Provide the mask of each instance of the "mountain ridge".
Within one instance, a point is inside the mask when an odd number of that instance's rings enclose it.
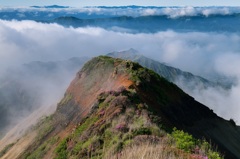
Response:
[[[106,55],[115,58],[119,58],[127,60],[131,60],[138,63],[143,66],[154,71],[165,78],[172,82],[176,84],[180,87],[180,84],[179,86],[177,81],[182,80],[185,86],[188,87],[194,87],[196,83],[204,88],[211,87],[220,86],[224,87],[223,84],[213,82],[207,79],[197,75],[195,75],[189,72],[183,71],[182,70],[168,65],[144,56],[140,54],[137,50],[133,49],[128,49],[130,50],[109,53]],[[189,83],[193,83],[192,85]],[[194,88],[189,88],[192,89]]]
[[[154,133],[156,128],[158,133],[160,124],[164,130],[169,131],[174,127],[187,132],[200,139],[204,137],[208,140],[217,145],[221,152],[225,153],[226,158],[239,158],[239,146],[235,146],[240,140],[240,128],[230,122],[218,117],[215,113],[205,106],[195,101],[193,98],[186,94],[174,84],[169,82],[152,71],[128,60],[114,59],[110,57],[100,56],[93,59],[86,63],[80,72],[78,72],[74,80],[72,81],[63,98],[58,105],[56,112],[52,115],[46,118],[31,130],[29,135],[34,133],[37,134],[29,143],[17,158],[34,158],[34,155],[44,155],[40,158],[48,157],[52,158],[64,156],[66,157],[83,156],[88,156],[88,146],[92,145],[96,145],[91,152],[92,155],[105,155],[102,151],[105,145],[114,144],[111,146],[120,146],[124,146],[128,140],[122,136],[117,137],[115,142],[103,136],[111,132],[110,135],[115,133],[120,134],[130,133],[136,137],[139,133],[143,135]],[[17,147],[17,143],[4,155],[6,156],[13,152]],[[136,124],[133,128],[134,122],[140,122],[137,120],[144,120],[142,129],[140,124]],[[128,111],[134,113],[128,117],[126,116]],[[122,141],[119,145],[117,141]],[[136,120],[133,118],[136,114]],[[224,129],[228,129],[227,133]],[[117,122],[114,125],[113,121]]]
[[[41,81],[47,79],[48,79],[47,83],[52,83],[51,81],[57,78],[58,82],[55,81],[54,84],[58,83],[62,85],[62,84],[66,78],[61,74],[67,74],[64,72],[67,72],[73,76],[78,69],[82,67],[85,62],[91,58],[85,57],[75,57],[70,59],[62,61],[51,61],[47,62],[35,61],[25,64],[21,67],[16,70],[10,71],[10,74],[6,75],[4,80],[2,80],[2,84],[0,90],[0,96],[1,100],[0,105],[1,103],[4,109],[6,104],[4,101],[17,101],[13,99],[16,95],[20,96],[16,99],[28,99],[33,101],[29,104],[22,100],[18,100],[18,103],[24,103],[21,105],[27,105],[29,110],[30,109],[35,111],[36,107],[31,106],[34,100],[37,106],[36,97],[40,94],[39,90],[34,90],[35,87],[29,87],[29,83],[34,83],[30,81],[35,81],[40,79],[39,83],[47,84]],[[204,89],[207,87],[212,87],[217,85],[219,88],[219,83],[212,82],[187,72],[178,69],[148,58],[140,54],[137,50],[133,49],[129,49],[129,50],[117,52],[108,53],[107,56],[129,60],[135,61],[148,68],[151,69],[170,81],[176,84],[186,92],[190,94],[192,93],[188,91],[186,89],[190,90]],[[2,131],[2,137],[7,132],[3,130],[6,124],[2,122],[12,119],[11,115],[2,108],[2,113],[1,118],[2,124],[0,128],[0,131]],[[7,93],[5,92],[9,92],[7,98],[1,95]],[[21,81],[22,77],[27,77],[28,80]],[[26,110],[21,106],[22,110],[16,109],[18,112]],[[178,84],[179,79],[181,79],[182,83]],[[6,102],[10,105],[14,105],[10,102]],[[3,88],[3,84],[5,85]],[[11,85],[15,85],[14,87]],[[184,85],[184,89],[182,88]]]

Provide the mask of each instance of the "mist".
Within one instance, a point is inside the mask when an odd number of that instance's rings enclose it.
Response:
[[[77,72],[82,67],[71,69],[60,69],[50,75],[35,71],[31,72],[21,72],[20,67],[33,61],[41,61],[45,62],[52,61],[63,61],[73,57],[81,57],[85,56],[92,57],[109,53],[109,52],[127,50],[132,47],[137,50],[142,54],[153,59],[206,78],[212,80],[218,81],[220,77],[224,77],[224,80],[234,80],[234,84],[229,89],[217,88],[211,88],[195,90],[187,90],[181,83],[181,78],[177,82],[181,88],[192,96],[197,100],[205,104],[220,116],[228,119],[232,118],[240,125],[240,108],[238,96],[240,92],[240,69],[238,61],[240,60],[240,35],[229,33],[212,33],[196,32],[180,33],[171,30],[152,34],[142,33],[135,33],[135,34],[123,32],[121,28],[111,31],[100,28],[87,27],[83,28],[68,28],[55,24],[45,24],[32,21],[8,21],[0,20],[0,79],[10,76],[16,75],[14,79],[18,81],[22,87],[27,89],[30,94],[35,94],[38,99],[35,107],[28,111],[24,111],[21,117],[11,118],[11,123],[16,124],[19,119],[27,116],[33,111],[41,107],[47,107],[55,109],[57,104],[63,96],[66,89]],[[0,88],[4,87],[4,83],[0,83]],[[15,114],[19,113],[12,110]]]
[[[135,34],[113,31],[109,31],[99,28],[93,28],[89,27],[85,28],[65,28],[62,26],[55,24],[47,24],[37,23],[33,21],[0,21],[0,32],[1,36],[0,51],[2,69],[10,65],[15,66],[32,61],[51,61],[64,60],[71,57],[88,56],[93,57],[101,54],[105,54],[114,51],[126,50],[130,48],[134,48],[143,54],[159,61],[164,62],[187,71],[200,75],[216,72],[220,72],[222,71],[216,68],[216,60],[219,58],[229,54],[239,54],[240,46],[238,45],[240,41],[240,37],[238,34],[224,33],[203,33],[199,32],[181,33],[175,32],[170,30],[168,31],[151,34],[141,33]]]

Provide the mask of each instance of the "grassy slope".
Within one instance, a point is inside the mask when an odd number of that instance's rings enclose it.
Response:
[[[145,158],[149,157],[158,156],[162,158],[195,158],[192,153],[182,151],[177,146],[176,142],[172,136],[168,136],[162,125],[161,119],[150,110],[148,105],[142,102],[135,89],[126,89],[123,87],[116,91],[103,92],[98,97],[98,104],[94,106],[89,114],[75,127],[71,133],[61,140],[59,140],[59,137],[51,138],[42,143],[37,149],[30,153],[26,154],[25,158],[31,159],[38,158],[43,158],[54,144],[58,145],[54,150],[54,158],[60,159],[73,158],[119,158],[119,153],[121,158],[129,157],[128,152],[133,149],[144,150],[145,154],[140,153],[137,155],[145,155]],[[193,146],[196,146],[194,142]],[[135,158],[137,157],[135,153]]]
[[[232,155],[239,155],[238,152],[239,147],[233,147],[234,143],[239,143],[239,128],[232,125],[228,122],[218,117],[206,107],[197,102],[174,85],[150,70],[143,68],[138,64],[123,60],[100,56],[89,61],[78,74],[69,87],[63,99],[59,104],[55,114],[41,122],[35,128],[38,132],[38,137],[29,145],[28,150],[22,153],[20,158],[43,158],[47,156],[53,158],[66,158],[103,157],[113,156],[122,149],[126,150],[126,146],[133,142],[136,136],[147,135],[157,136],[158,144],[167,137],[166,133],[171,133],[172,128],[176,127],[192,134],[198,138],[212,139],[213,142],[219,144],[222,151],[226,151],[230,159]],[[186,155],[177,149],[176,142],[168,147],[174,150],[169,153],[180,155]],[[224,136],[236,141],[225,145]],[[226,126],[230,129],[228,132],[222,133],[218,130]],[[152,142],[151,136],[148,140]],[[166,140],[171,142],[171,139]],[[231,152],[227,151],[229,148]],[[188,156],[192,154],[187,153]]]

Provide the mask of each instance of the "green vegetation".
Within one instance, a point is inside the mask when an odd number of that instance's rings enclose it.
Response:
[[[104,56],[100,56],[87,63],[82,70],[86,74],[100,65],[105,65],[104,72],[107,69],[115,73],[123,68],[129,78],[135,83],[129,88],[124,88],[114,91],[102,92],[97,99],[98,100],[88,115],[78,123],[70,123],[71,132],[61,141],[55,140],[51,140],[41,143],[44,138],[48,138],[54,127],[53,121],[51,116],[44,119],[39,126],[38,142],[40,146],[34,149],[36,150],[28,155],[28,159],[35,158],[43,158],[52,146],[53,147],[56,159],[77,158],[119,158],[118,154],[123,154],[129,150],[134,151],[138,146],[142,151],[146,150],[159,156],[173,156],[176,158],[194,158],[194,156],[207,157],[210,159],[222,159],[221,155],[216,151],[214,151],[210,144],[204,140],[202,141],[196,139],[191,135],[181,130],[173,129],[168,124],[165,118],[157,113],[157,109],[168,108],[172,101],[177,101],[184,93],[174,85],[150,70],[143,68],[138,64],[127,61],[122,61],[118,59],[114,59]],[[84,89],[89,90],[97,82],[90,79],[94,79],[95,75],[90,74],[88,83],[84,85]],[[70,105],[69,102],[73,98],[71,94],[66,94],[59,105],[63,106]],[[97,70],[95,74],[102,74]],[[151,149],[145,148],[149,144]],[[158,147],[161,153],[154,148]],[[80,118],[81,116],[74,116],[74,118]],[[80,71],[79,76],[82,76]],[[117,67],[111,67],[117,65]],[[167,112],[169,109],[165,109]]]
[[[59,105],[63,105],[67,103],[72,99],[72,95],[70,94],[65,94],[64,98],[60,101]]]
[[[94,70],[95,67],[99,67],[99,65],[103,65],[103,63],[106,69],[109,65],[110,66],[112,67],[114,63],[117,59],[114,59],[110,57],[106,56],[98,56],[100,57],[96,57],[92,59],[92,60],[88,62],[83,66],[82,71],[88,73],[88,71],[90,71]]]
[[[103,93],[98,97],[99,103],[97,107],[95,108],[93,113],[88,116],[77,126],[75,131],[66,139],[59,144],[55,150],[57,157],[63,157],[82,158],[87,157],[98,158],[102,158],[111,152],[117,153],[121,151],[125,147],[132,144],[136,136],[143,135],[160,135],[160,129],[148,119],[148,117],[146,109],[146,105],[142,103],[137,95],[135,90],[127,90],[123,89],[122,92],[107,92]],[[133,96],[138,100],[130,100]],[[145,115],[141,115],[141,112],[145,112]],[[138,111],[138,114],[135,112]]]
[[[151,135],[151,130],[149,128],[141,127],[141,128],[134,130],[133,134],[134,136],[141,135]]]
[[[141,90],[150,95],[151,94],[155,95],[155,97],[157,100],[156,102],[161,105],[165,105],[170,102],[169,95],[173,96],[172,95],[174,94],[170,92],[174,91],[175,93],[175,95],[178,91],[181,95],[183,92],[179,89],[172,83],[170,83],[165,79],[161,77],[157,74],[151,70],[144,68],[137,63],[129,62],[127,62],[126,67],[127,67],[127,71],[130,76],[130,78],[137,86],[141,88]],[[163,85],[159,85],[160,82]],[[156,95],[157,93],[157,97]]]
[[[77,128],[74,134],[74,136],[79,136],[80,135],[91,126],[98,120],[98,117],[96,116],[92,118],[86,118],[84,122]]]
[[[53,116],[51,115],[52,116],[48,116],[42,119],[37,125],[37,127],[35,127],[35,129],[38,128],[38,132],[37,139],[39,141],[45,136],[53,130],[53,128],[52,124]]]
[[[82,150],[87,150],[87,151],[92,148],[94,143],[98,142],[99,138],[98,136],[94,136],[90,138],[86,141],[84,142],[78,142],[75,146],[73,150],[74,154],[78,154],[78,152],[80,152]]]
[[[193,139],[192,135],[190,135],[181,130],[176,130],[178,129],[174,128],[172,134],[171,134],[174,139],[176,143],[177,148],[181,149],[187,152],[191,152],[195,146],[196,142],[194,138]]]
[[[223,158],[219,153],[219,152],[213,150],[212,146],[206,141],[204,140],[197,140],[191,135],[181,130],[176,130],[178,129],[174,128],[172,134],[171,132],[171,137],[173,137],[175,143],[177,148],[178,148],[185,151],[186,152],[190,153],[192,152],[197,155],[202,156],[202,158],[205,156],[209,158],[207,159],[223,159]]]
[[[137,63],[129,62],[128,63],[127,61],[126,66],[128,70],[129,75],[130,73],[130,79],[136,83],[138,85],[143,84],[142,82],[146,81],[145,80],[149,81],[150,79],[147,69],[146,69],[142,67]]]
[[[107,107],[109,103],[104,102],[100,104],[99,103],[99,108],[106,108]]]
[[[67,147],[67,138],[66,138],[64,139],[63,139],[57,147],[55,151],[57,156],[56,157],[55,159],[67,159],[68,154]]]
[[[55,144],[59,139],[58,137],[53,137],[46,141],[32,153],[27,156],[26,159],[32,159],[43,158],[44,156],[48,151],[49,150],[51,149],[51,146]]]
[[[13,147],[15,143],[11,143],[11,144],[6,145],[3,150],[0,151],[0,157],[1,157],[7,153],[12,147],[12,145]]]
[[[127,149],[136,143],[136,142],[140,144],[146,141],[152,142],[153,141],[159,144],[157,138],[167,138],[168,142],[175,141],[170,145],[168,144],[170,150],[174,148],[183,150],[190,155],[193,151],[197,144],[195,139],[190,135],[182,131],[174,129],[171,135],[171,138],[168,138],[165,131],[161,127],[160,119],[149,110],[146,104],[142,103],[135,90],[134,89],[131,89],[120,92],[107,92],[103,93],[98,97],[99,103],[92,114],[89,114],[79,125],[74,132],[60,143],[58,145],[55,151],[56,153],[56,158],[107,158],[111,154],[116,154]],[[208,151],[208,157],[218,154],[216,151]],[[116,111],[121,113],[117,115],[114,115]],[[126,106],[125,103],[129,103]],[[173,153],[176,153],[174,149]]]
[[[48,152],[51,148],[59,139],[57,136],[49,138],[48,139],[48,135],[52,132],[54,128],[53,123],[53,115],[49,115],[51,116],[46,116],[39,120],[39,121],[32,129],[32,130],[37,132],[37,135],[34,141],[34,142],[29,149],[22,154],[22,158],[30,159],[41,158]]]
[[[97,58],[99,58],[103,61],[109,63],[114,64],[114,63],[116,59],[114,59],[108,56],[100,56]]]

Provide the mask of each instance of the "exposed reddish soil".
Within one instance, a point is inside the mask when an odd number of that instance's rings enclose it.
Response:
[[[71,94],[74,98],[75,103],[80,106],[83,110],[87,110],[81,115],[85,116],[87,114],[91,107],[96,101],[97,96],[101,93],[103,92],[107,92],[113,90],[117,90],[122,87],[123,87],[127,88],[133,84],[133,83],[129,78],[127,74],[119,74],[111,72],[101,72],[104,73],[104,77],[100,77],[103,75],[101,74],[94,76],[94,72],[89,75],[88,75],[84,72],[81,73],[81,77],[77,76],[72,82],[68,89],[67,88],[67,93]],[[92,77],[89,81],[89,76],[93,76]],[[88,85],[88,87],[85,86]]]

